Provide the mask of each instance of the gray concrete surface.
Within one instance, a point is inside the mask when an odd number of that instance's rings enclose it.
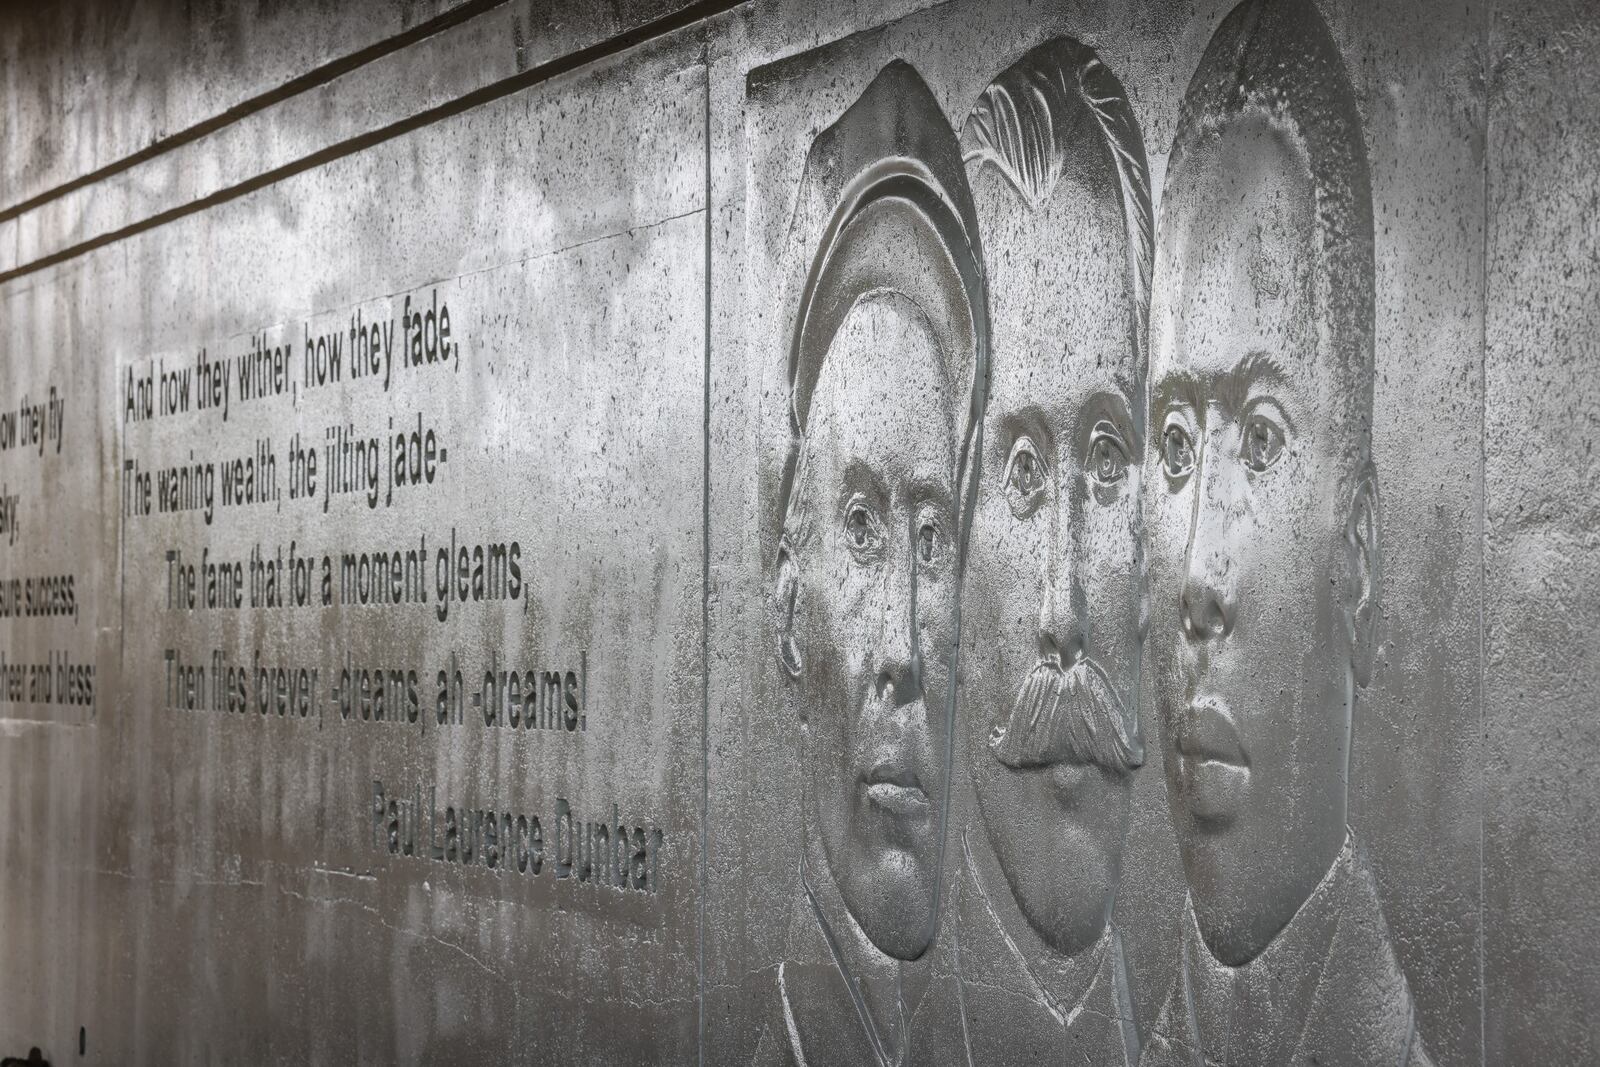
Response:
[[[0,1056],[143,1063],[1190,1062],[1582,1063],[1596,1056],[1596,657],[1592,650],[1597,349],[1596,15],[1592,5],[1351,0],[996,2],[167,4],[0,6]],[[1206,374],[1256,351],[1278,375],[1205,395]],[[1012,697],[1047,725],[1026,739]]]

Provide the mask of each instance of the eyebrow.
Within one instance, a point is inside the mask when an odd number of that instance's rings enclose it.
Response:
[[[1220,406],[1231,415],[1237,414],[1249,400],[1252,389],[1261,384],[1273,385],[1285,383],[1289,379],[1281,364],[1264,350],[1253,350],[1245,355],[1235,367],[1212,376],[1205,382],[1188,370],[1172,371],[1153,390],[1154,408],[1158,413],[1179,402],[1195,408],[1203,406],[1208,385]]]
[[[1040,405],[1029,403],[1003,413],[999,420],[1002,433],[996,436],[996,443],[1006,454],[1000,462],[1008,463],[1010,451],[1019,435],[1026,434],[1040,447],[1053,452],[1055,445],[1048,420]]]
[[[892,507],[898,494],[873,465],[863,459],[855,458],[846,463],[835,498],[840,505],[858,494],[864,494],[879,507]],[[914,475],[903,486],[903,498],[912,504],[929,501],[945,506],[953,505],[955,497],[953,488],[936,476]]]
[[[839,485],[835,495],[841,504],[857,493],[865,493],[881,503],[888,495],[887,489],[878,473],[870,464],[859,458],[853,458],[848,461],[840,474]]]
[[[1173,371],[1164,377],[1155,387],[1152,394],[1154,412],[1157,416],[1156,422],[1160,422],[1159,416],[1169,408],[1180,403],[1197,409],[1202,406],[1200,383],[1193,374],[1187,371]]]
[[[1215,388],[1218,402],[1229,415],[1236,417],[1248,402],[1253,387],[1261,384],[1276,385],[1287,381],[1287,376],[1280,364],[1265,351],[1253,350],[1245,355],[1233,369],[1219,375]]]
[[[907,500],[913,505],[931,502],[942,507],[952,507],[955,499],[953,488],[935,479],[923,478],[919,477],[912,480],[908,488]]]
[[[1095,427],[1104,422],[1110,422],[1124,438],[1129,448],[1135,449],[1139,447],[1137,424],[1135,418],[1136,409],[1120,390],[1097,390],[1083,407],[1078,429],[1080,437],[1079,448],[1084,448],[1092,437]]]

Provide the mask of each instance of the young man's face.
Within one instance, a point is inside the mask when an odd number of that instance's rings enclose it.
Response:
[[[1343,611],[1354,578],[1348,530],[1355,460],[1344,392],[1353,385],[1331,354],[1331,332],[1315,288],[1318,231],[1312,185],[1302,151],[1264,118],[1240,117],[1168,181],[1153,292],[1150,445],[1146,467],[1153,617],[1150,647],[1171,807],[1198,920],[1213,951],[1230,964],[1254,957],[1287,922],[1327,870],[1344,839],[1352,685],[1352,646]]]
[[[1142,632],[1139,509],[1142,443],[1133,428],[1139,397],[1125,228],[1111,163],[1085,153],[1044,205],[1032,209],[994,166],[982,166],[972,176],[988,267],[992,355],[981,477],[965,575],[962,715],[970,776],[989,841],[1023,915],[1047,943],[1070,956],[1092,944],[1104,929],[1119,871],[1132,785],[1131,766],[1096,759],[1073,738],[1121,729],[1137,744],[1135,717]]]
[[[812,398],[802,480],[810,527],[798,564],[802,576],[796,611],[805,705],[805,768],[812,816],[846,905],[871,941],[890,956],[909,960],[923,953],[932,934],[943,814],[949,668],[955,629],[957,434],[943,361],[925,320],[903,296],[869,296],[847,315],[824,360]]]

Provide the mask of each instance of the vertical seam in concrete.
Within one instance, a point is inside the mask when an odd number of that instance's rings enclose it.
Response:
[[[704,266],[703,351],[702,560],[701,664],[702,676],[701,740],[701,816],[699,842],[699,891],[697,895],[697,1062],[703,1067],[705,1060],[706,989],[705,984],[705,928],[708,873],[709,809],[709,651],[711,411],[712,231],[713,218],[712,197],[711,96],[709,50],[710,28],[708,23],[702,47],[704,172]]]
[[[126,635],[126,526],[125,499],[127,474],[122,466],[127,456],[127,424],[124,405],[127,399],[118,404],[114,397],[115,386],[122,384],[120,374],[114,364],[112,373],[114,409],[122,419],[120,427],[120,448],[113,462],[117,469],[119,494],[116,506],[117,510],[119,629],[118,669],[117,688],[120,693],[125,675]],[[92,717],[99,716],[97,709]]]
[[[1477,934],[1480,1059],[1481,1067],[1487,1066],[1486,1027],[1487,996],[1486,983],[1486,924],[1487,920],[1485,839],[1489,800],[1486,787],[1489,752],[1486,712],[1487,643],[1486,636],[1487,548],[1487,333],[1489,313],[1488,298],[1491,236],[1490,215],[1491,112],[1493,65],[1493,24],[1494,0],[1485,0],[1482,70],[1483,111],[1482,216],[1482,253],[1480,287],[1480,448],[1478,519],[1479,579],[1478,601],[1479,617],[1479,670],[1478,675],[1479,741],[1479,920]]]

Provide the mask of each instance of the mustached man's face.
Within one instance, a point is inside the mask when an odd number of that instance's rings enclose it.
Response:
[[[943,814],[949,668],[954,643],[956,433],[944,367],[924,318],[902,297],[876,296],[859,303],[845,319],[822,366],[813,396],[801,489],[809,510],[796,614],[803,660],[805,768],[812,818],[844,902],[868,938],[887,955],[907,960],[920,956],[932,937]]]
[[[989,840],[1023,916],[1048,944],[1070,956],[1096,942],[1105,927],[1119,873],[1133,780],[1124,759],[1108,758],[1116,732],[1138,745],[1134,718],[1142,629],[1138,516],[1141,443],[1134,429],[1136,355],[1132,341],[1126,236],[1112,170],[1108,163],[1069,170],[1046,205],[1031,209],[994,166],[982,166],[972,176],[989,269],[993,352],[980,484],[965,581],[962,715],[970,775]]]
[[[1352,639],[1345,607],[1358,580],[1349,534],[1356,458],[1344,391],[1352,387],[1335,359],[1315,289],[1316,225],[1311,181],[1302,152],[1264,119],[1241,118],[1169,178],[1153,293],[1148,522],[1153,616],[1151,654],[1171,807],[1198,921],[1212,951],[1229,964],[1253,958],[1290,919],[1335,859],[1344,837],[1352,687]]]

